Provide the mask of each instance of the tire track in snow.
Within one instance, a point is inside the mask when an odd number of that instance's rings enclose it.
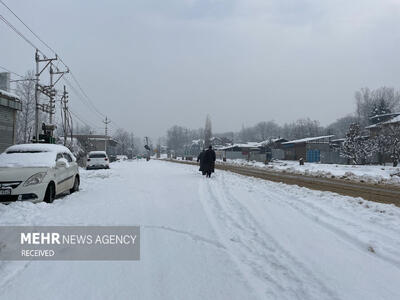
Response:
[[[372,252],[367,252],[370,246],[375,250],[374,256],[379,258],[391,264],[400,269],[400,261],[398,258],[400,255],[400,242],[389,235],[391,230],[393,235],[398,233],[390,229],[381,228],[385,231],[385,235],[380,231],[378,232],[365,225],[365,221],[355,219],[349,220],[344,218],[340,218],[321,207],[303,197],[299,198],[294,194],[282,189],[276,192],[275,188],[269,187],[268,194],[264,188],[259,187],[255,185],[256,190],[264,195],[268,198],[270,198],[272,192],[277,203],[283,203],[294,209],[318,225],[328,230],[333,233],[341,239],[351,244],[356,247],[362,252],[372,255]],[[343,227],[352,228],[361,228],[370,235],[380,239],[378,241],[367,241],[363,240],[355,233],[348,230],[344,230]],[[395,244],[395,247],[389,248],[384,245],[392,245]],[[380,248],[373,247],[378,244]]]
[[[202,242],[206,244],[211,245],[217,248],[221,249],[226,250],[226,247],[222,244],[217,241],[212,240],[193,233],[188,231],[181,230],[165,226],[147,225],[146,225],[141,226],[145,229],[156,229],[163,230],[187,236],[196,241]]]
[[[217,183],[223,187],[217,186],[215,181],[206,181],[202,180],[199,189],[200,198],[211,223],[229,253],[249,282],[252,287],[258,294],[260,298],[265,299],[266,295],[269,299],[337,299],[336,295],[315,278],[310,272],[281,247],[277,243],[271,236],[261,230],[259,225],[249,211],[238,202],[221,181]]]

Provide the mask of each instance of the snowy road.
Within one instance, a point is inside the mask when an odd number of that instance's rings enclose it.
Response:
[[[7,206],[0,206],[0,225],[141,225],[141,260],[129,262],[0,262],[0,299],[306,299],[400,299],[400,208],[343,196],[250,178],[220,171],[210,180],[200,176],[196,167],[159,161],[135,161],[113,164],[111,170],[82,171],[82,187],[80,192],[57,200],[52,204],[15,203]]]

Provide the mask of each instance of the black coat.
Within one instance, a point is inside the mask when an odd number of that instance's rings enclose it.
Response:
[[[211,149],[207,149],[209,150],[206,150],[202,160],[203,160],[203,167],[205,172],[214,172],[214,169],[216,157],[215,151]]]
[[[204,155],[206,151],[204,150],[198,155],[197,159],[197,163],[198,161],[200,166],[199,171],[205,172],[204,171]]]

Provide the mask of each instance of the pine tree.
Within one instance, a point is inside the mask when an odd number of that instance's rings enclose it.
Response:
[[[361,136],[361,132],[359,124],[355,123],[350,125],[348,133],[346,134],[346,138],[341,148],[341,155],[346,158],[350,159],[353,164],[365,164],[368,158],[372,156],[378,150],[375,140],[367,139]]]
[[[400,133],[399,126],[393,124],[389,124],[384,127],[379,134],[375,139],[375,143],[380,146],[380,152],[383,156],[385,153],[389,154],[394,166],[397,166],[398,162],[400,159]]]

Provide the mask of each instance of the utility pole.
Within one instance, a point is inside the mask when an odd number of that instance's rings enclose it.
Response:
[[[64,146],[66,146],[67,138],[67,113],[68,107],[67,109],[68,98],[68,94],[66,90],[66,86],[64,84],[64,89],[62,99],[63,109],[64,121],[63,125],[64,137]]]
[[[35,137],[35,142],[38,143],[39,141],[39,116],[40,110],[49,113],[53,110],[51,102],[49,107],[49,105],[40,104],[39,101],[40,93],[42,93],[50,98],[55,96],[55,92],[53,90],[53,86],[55,83],[49,86],[44,86],[40,85],[40,76],[45,69],[53,62],[51,61],[57,60],[57,56],[54,58],[48,58],[44,56],[41,58],[40,54],[38,49],[36,49],[35,56],[36,67],[35,78],[35,133],[34,131]],[[42,62],[46,63],[44,67],[40,70],[40,63]]]
[[[49,116],[49,124],[52,124],[53,122],[53,116],[55,105],[53,104],[54,102],[55,91],[53,96],[53,68],[51,63],[49,70],[50,74],[50,88],[51,90],[49,100],[49,105],[50,109]]]
[[[35,136],[35,142],[38,143],[39,139],[39,128],[38,130],[39,122],[39,75],[39,56],[38,49],[36,49],[35,56],[36,67],[35,74],[35,128],[34,132]]]
[[[106,115],[105,121],[102,122],[105,124],[105,152],[107,152],[107,148],[108,134],[108,124],[112,122],[106,118],[108,117]]]
[[[57,82],[62,78],[64,74],[69,73],[69,69],[68,69],[65,71],[60,71],[56,66],[56,71],[53,70],[53,66],[51,63],[50,68],[50,86],[49,86],[51,91],[50,96],[49,104],[50,108],[49,119],[49,124],[53,124],[53,116],[55,112],[55,101],[54,99],[55,95],[55,91],[54,87]],[[53,75],[59,75],[59,76],[55,82],[53,80]],[[56,59],[58,59],[58,58],[56,54]]]

